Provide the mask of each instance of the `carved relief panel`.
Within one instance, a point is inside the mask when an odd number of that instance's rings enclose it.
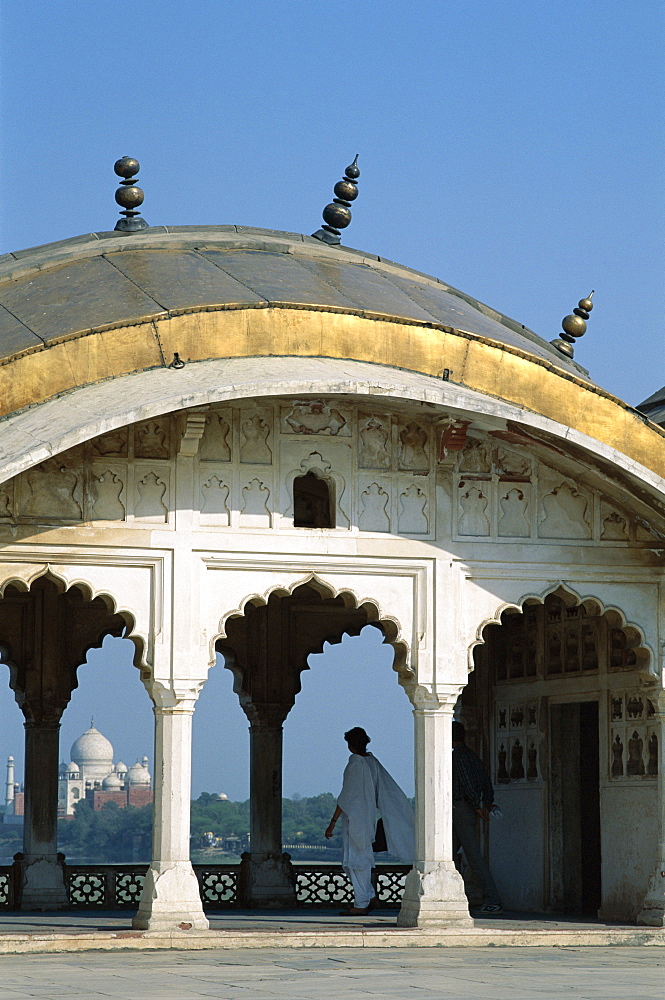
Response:
[[[13,479],[0,485],[0,521],[11,520],[15,515],[16,508],[15,503],[15,490],[16,480]]]
[[[541,779],[540,765],[541,739],[539,731],[538,704],[537,700],[519,700],[511,702],[498,701],[496,705],[495,736],[495,782],[499,785],[533,782]]]
[[[656,778],[658,773],[659,746],[658,748],[659,731],[655,723],[655,712],[654,703],[643,689],[618,689],[609,691],[609,776],[612,781]]]
[[[271,425],[271,417],[266,410],[259,412],[241,412],[240,429],[240,460],[242,464],[265,465],[271,465],[273,460]]]
[[[305,436],[316,436],[347,437],[351,436],[352,410],[334,401],[328,401],[321,399],[312,400],[296,401],[292,405],[281,408],[281,433],[286,434],[293,434]]]
[[[173,521],[173,503],[172,490],[174,483],[172,465],[177,437],[176,421],[172,415],[166,415],[115,430],[92,440],[86,445],[85,477],[86,481],[84,512],[86,521],[119,522],[140,525],[148,524],[165,525]]]
[[[461,539],[499,538],[508,540],[533,537],[534,531],[533,483],[535,479],[534,463],[530,457],[486,439],[468,437],[457,458],[455,479],[457,487],[457,509],[454,534]]]
[[[467,540],[492,538],[501,540],[536,539],[561,542],[598,541],[613,545],[655,542],[656,534],[649,526],[630,516],[596,492],[513,447],[470,432],[455,459],[450,457],[444,464],[454,464],[454,486],[457,496],[454,518],[454,537]]]
[[[377,532],[391,532],[391,526],[394,515],[391,502],[392,494],[392,483],[390,479],[383,480],[379,476],[372,481],[366,480],[364,489],[360,487],[360,495],[358,519],[358,526],[362,531]]]
[[[392,436],[391,417],[385,414],[369,414],[360,412],[358,422],[358,442],[357,446],[358,468],[363,469],[387,470],[392,467]]]
[[[83,519],[83,503],[85,484],[85,474],[83,466],[83,447],[77,447],[39,464],[17,477],[17,514],[19,518],[33,520],[79,522]],[[8,496],[5,506],[5,517],[10,509]]]
[[[233,417],[231,409],[212,409],[206,414],[205,429],[198,450],[199,462],[212,462],[227,463],[232,461],[232,431]]]

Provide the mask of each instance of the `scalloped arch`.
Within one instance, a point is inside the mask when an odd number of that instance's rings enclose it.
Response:
[[[134,665],[141,673],[141,678],[144,683],[152,678],[152,670],[145,657],[147,646],[147,637],[136,631],[134,614],[127,608],[120,606],[114,595],[107,590],[95,587],[91,582],[82,577],[68,576],[64,572],[54,569],[50,563],[43,563],[35,567],[27,565],[13,568],[11,573],[0,584],[0,601],[4,598],[7,587],[12,586],[22,593],[28,593],[37,580],[44,578],[53,582],[61,594],[73,589],[78,590],[86,601],[91,602],[100,597],[107,608],[110,616],[118,614],[126,621],[126,634],[122,637],[131,641],[135,648]],[[6,655],[5,647],[0,643],[0,653]],[[90,648],[101,648],[101,642]],[[3,663],[9,664],[8,659],[3,659]]]
[[[653,666],[657,662],[654,652],[650,645],[645,642],[644,633],[640,626],[628,620],[621,609],[613,605],[605,605],[601,599],[592,594],[583,596],[568,584],[560,581],[539,593],[527,593],[517,602],[502,602],[498,607],[493,617],[485,619],[478,627],[476,634],[477,638],[470,645],[468,651],[468,673],[474,672],[473,650],[478,646],[485,644],[484,629],[490,625],[502,625],[501,616],[506,611],[513,610],[521,614],[525,604],[535,604],[544,605],[546,597],[553,595],[559,597],[567,607],[582,605],[592,605],[594,616],[605,617],[612,628],[620,628],[630,641],[630,648],[634,651],[636,658],[635,670],[652,678],[657,675]]]
[[[219,623],[219,630],[210,639],[210,666],[215,664],[215,647],[218,641],[226,638],[226,624],[229,619],[240,617],[245,614],[245,608],[250,604],[259,607],[267,604],[270,596],[289,597],[300,587],[309,586],[325,598],[341,598],[346,607],[365,611],[369,624],[379,627],[385,638],[385,642],[394,648],[393,670],[398,674],[398,681],[404,688],[414,683],[415,673],[407,664],[408,654],[408,643],[403,639],[400,623],[395,617],[385,613],[374,598],[362,598],[348,586],[337,588],[315,573],[308,573],[289,584],[275,584],[261,593],[247,595],[236,608],[224,614]],[[339,639],[324,640],[335,644],[341,641],[342,632]]]

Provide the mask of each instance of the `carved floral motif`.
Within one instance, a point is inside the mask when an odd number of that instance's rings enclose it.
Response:
[[[346,417],[335,407],[322,400],[296,402],[284,419],[284,432],[308,435],[349,436],[350,432]]]
[[[134,453],[137,457],[144,458],[169,459],[168,424],[167,419],[147,421],[136,426],[135,433]]]
[[[390,434],[389,425],[377,417],[373,416],[366,420],[360,429],[359,437],[358,463],[361,468],[380,469],[389,469],[391,464],[391,458],[389,445],[390,441]]]
[[[207,415],[204,434],[199,449],[199,458],[203,461],[210,461],[229,462],[231,458],[231,451],[229,443],[230,426],[220,413],[213,411]]]
[[[574,539],[586,539],[591,537],[591,529],[587,519],[588,505],[587,499],[566,483],[562,483],[542,498],[542,505],[545,513],[539,528],[539,535],[543,538]]]
[[[123,480],[111,470],[107,470],[99,475],[93,475],[93,492],[94,498],[92,508],[93,517],[103,520],[124,520],[126,511],[124,504],[119,500],[124,487]]]
[[[240,460],[244,463],[251,464],[270,465],[272,461],[272,453],[267,441],[270,429],[265,420],[258,414],[254,414],[242,422],[241,429],[243,438],[240,449]]]
[[[362,530],[386,532],[390,530],[390,521],[386,509],[389,498],[388,493],[376,483],[372,483],[361,495],[362,509],[359,516],[359,526]]]
[[[421,425],[415,422],[410,422],[400,432],[399,437],[401,445],[399,455],[399,468],[404,470],[428,472],[429,468],[429,459],[425,449],[428,441],[428,435]]]
[[[55,458],[42,463],[27,472],[26,477],[29,494],[22,512],[24,516],[33,517],[41,516],[57,519],[79,520],[83,514],[77,496],[80,476],[59,459]]]

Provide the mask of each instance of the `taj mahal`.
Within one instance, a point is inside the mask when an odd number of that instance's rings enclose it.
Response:
[[[112,743],[91,723],[90,728],[77,738],[70,750],[70,763],[62,762],[59,768],[58,797],[58,815],[64,817],[73,816],[76,803],[87,796],[92,802],[94,809],[100,809],[108,802],[114,802],[122,807],[126,805],[143,806],[152,801],[152,781],[148,768],[148,757],[144,757],[129,768],[121,761],[113,763],[114,750]]]
[[[122,807],[129,805],[138,807],[149,804],[152,800],[152,780],[148,767],[148,757],[144,756],[129,768],[121,761],[114,763],[114,749],[112,744],[94,725],[92,720],[91,725],[71,746],[69,763],[62,761],[59,766],[58,789],[58,818],[70,818],[74,816],[77,803],[86,798],[90,801],[94,810],[100,810],[108,801]],[[3,819],[5,823],[20,822],[24,814],[25,802],[25,793],[15,779],[15,758],[10,755],[7,762],[6,790]]]

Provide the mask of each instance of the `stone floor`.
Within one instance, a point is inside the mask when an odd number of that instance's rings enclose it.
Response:
[[[82,1000],[194,1000],[201,997],[224,1000],[404,1000],[556,1000],[573,997],[577,1000],[659,1000],[664,994],[665,949],[656,947],[592,948],[457,948],[416,950],[399,948],[369,950],[353,948],[310,950],[275,949],[247,950],[210,950],[203,952],[162,952],[3,956],[0,960],[0,1000],[75,998]]]
[[[665,956],[665,929],[638,927],[569,918],[507,912],[475,921],[472,927],[461,928],[403,929],[396,926],[397,910],[380,910],[364,917],[340,917],[336,910],[295,909],[274,911],[226,911],[209,914],[210,930],[198,931],[185,928],[169,931],[134,931],[131,926],[131,912],[70,911],[51,913],[6,912],[0,916],[0,955],[95,951],[136,951],[173,950],[184,951],[295,948],[320,949],[365,948],[398,950],[404,948],[431,949],[525,947],[621,947],[644,946]]]

